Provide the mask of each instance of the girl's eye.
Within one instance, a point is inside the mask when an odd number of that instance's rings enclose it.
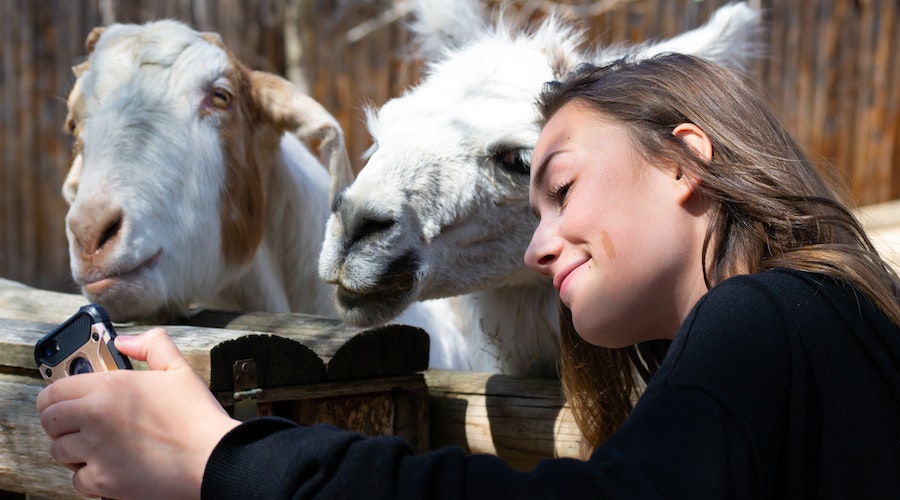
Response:
[[[548,193],[550,200],[558,206],[562,206],[566,199],[568,193],[572,184],[571,182],[564,182],[566,183],[559,184]]]

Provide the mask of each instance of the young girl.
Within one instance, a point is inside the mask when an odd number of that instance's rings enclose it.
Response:
[[[283,419],[263,418],[240,424],[227,416],[161,329],[115,340],[120,352],[148,363],[152,372],[124,371],[80,375],[56,382],[39,394],[38,405],[54,458],[74,471],[74,487],[84,494],[120,498],[382,498],[900,498],[900,290],[897,277],[875,251],[860,226],[779,123],[738,76],[702,60],[682,55],[668,55],[641,62],[623,60],[605,67],[582,66],[564,82],[549,85],[540,99],[542,131],[533,156],[530,200],[540,222],[525,258],[531,267],[552,278],[565,308],[563,380],[581,428],[595,450],[588,460],[559,459],[543,461],[531,474],[516,472],[494,456],[465,456],[458,447],[417,455],[398,438],[368,438],[325,425],[302,427]],[[635,372],[647,378],[646,389],[632,409],[638,385]]]

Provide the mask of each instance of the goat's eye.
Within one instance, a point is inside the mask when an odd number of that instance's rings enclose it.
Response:
[[[72,116],[68,116],[65,121],[65,129],[69,134],[75,135],[77,127],[77,124],[75,120]]]
[[[210,101],[215,108],[224,109],[228,108],[231,103],[232,99],[231,93],[224,89],[219,87],[214,87],[210,92]]]
[[[513,149],[501,149],[493,154],[492,160],[502,168],[508,172],[521,175],[529,175],[530,171],[530,167],[532,150],[525,148],[517,148]]]

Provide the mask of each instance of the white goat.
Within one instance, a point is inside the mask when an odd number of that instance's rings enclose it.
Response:
[[[294,311],[333,316],[333,288],[319,280],[315,266],[328,213],[329,177],[325,168],[292,133],[322,140],[321,153],[328,163],[347,161],[341,130],[335,119],[319,104],[277,75],[246,69],[213,33],[200,33],[179,22],[167,20],[140,25],[117,24],[94,30],[87,38],[88,61],[74,68],[78,78],[69,97],[68,129],[76,136],[72,164],[62,192],[71,205],[66,220],[72,275],[86,297],[104,306],[114,320],[150,319],[183,314],[193,305],[249,310]]]
[[[581,51],[583,40],[579,32],[552,15],[534,30],[523,29],[504,19],[491,26],[474,3],[433,1],[419,6],[418,30],[432,57],[421,84],[369,114],[367,123],[374,142],[367,163],[353,183],[336,196],[319,263],[320,276],[337,286],[338,313],[348,322],[362,326],[386,321],[417,300],[456,296],[459,329],[465,337],[466,362],[453,368],[536,376],[555,376],[558,353],[558,299],[550,282],[524,267],[523,256],[536,224],[528,204],[528,178],[531,151],[538,135],[534,102],[545,81],[559,79],[581,61],[600,63],[613,60],[628,52],[645,56],[670,51],[693,53],[732,66],[745,67],[759,52],[754,39],[760,28],[760,13],[742,3],[720,8],[706,25],[661,43]]]

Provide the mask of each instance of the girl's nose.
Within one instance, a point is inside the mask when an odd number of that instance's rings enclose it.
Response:
[[[525,253],[524,260],[526,265],[531,268],[544,275],[552,277],[552,272],[550,268],[558,257],[560,250],[555,238],[548,237],[546,230],[539,224]]]

